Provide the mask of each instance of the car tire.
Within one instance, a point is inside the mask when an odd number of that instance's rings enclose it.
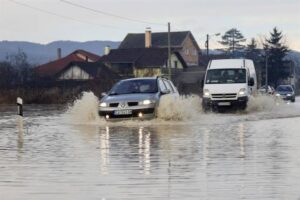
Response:
[[[294,103],[295,102],[295,98],[290,101]]]

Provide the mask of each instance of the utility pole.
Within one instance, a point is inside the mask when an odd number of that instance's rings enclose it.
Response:
[[[232,51],[233,57],[235,57],[234,53],[235,55],[235,31],[233,31],[233,35],[232,38],[233,36],[232,40],[233,38],[232,43]]]
[[[206,45],[207,57],[209,54],[209,34],[207,34],[206,36],[206,40],[205,47]]]
[[[296,73],[296,64],[297,63],[293,62],[293,80],[294,86],[294,90],[296,90],[296,84],[297,86],[296,82],[297,84]]]
[[[209,41],[210,37],[215,36],[219,36],[220,34],[221,33],[216,33],[212,35],[207,34],[206,37],[205,45],[207,54],[208,57],[209,55]]]
[[[172,77],[171,76],[171,35],[170,30],[171,32],[170,22],[168,22],[168,74],[170,81]]]
[[[266,78],[265,82],[266,88],[266,94],[268,94],[268,55],[269,57],[267,50],[266,52],[266,61],[265,66],[266,70],[265,68],[266,72]]]

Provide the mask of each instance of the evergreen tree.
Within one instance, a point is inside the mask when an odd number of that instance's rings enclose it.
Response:
[[[259,61],[261,58],[261,50],[257,48],[257,43],[255,39],[256,38],[252,38],[250,42],[246,47],[245,53],[245,57],[254,61],[255,62],[259,62]]]
[[[219,43],[227,47],[224,50],[226,51],[224,52],[231,53],[234,57],[236,52],[241,50],[244,49],[244,45],[242,43],[246,41],[246,40],[240,31],[235,28],[233,28],[229,30],[222,36],[222,41],[219,41]]]
[[[289,61],[285,60],[285,58],[289,51],[288,47],[286,46],[282,40],[283,38],[282,32],[280,31],[275,27],[270,34],[270,38],[265,40],[264,48],[266,56],[268,57],[268,82],[276,86],[278,85],[280,80],[283,79],[287,78],[289,75],[289,69],[285,66]]]

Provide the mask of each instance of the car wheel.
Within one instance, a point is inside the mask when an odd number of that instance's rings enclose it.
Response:
[[[295,102],[295,98],[290,101],[294,103]]]

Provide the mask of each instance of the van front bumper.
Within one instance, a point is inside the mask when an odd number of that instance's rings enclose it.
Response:
[[[224,106],[231,107],[246,107],[248,101],[248,97],[246,96],[242,96],[244,97],[239,97],[236,99],[220,99],[216,100],[209,98],[203,98],[202,101],[202,105],[204,108],[217,107],[222,107],[220,106],[226,107]]]

